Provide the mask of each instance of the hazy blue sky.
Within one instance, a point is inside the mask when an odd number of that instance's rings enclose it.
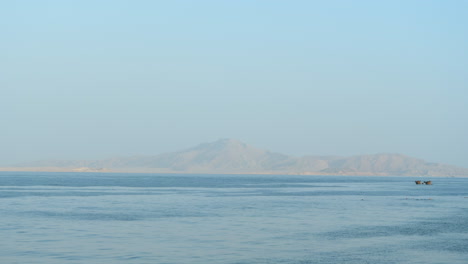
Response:
[[[339,155],[370,154],[383,152],[400,153],[433,161],[468,167],[468,1],[443,0],[435,1],[374,1],[276,1],[272,0],[196,1],[83,0],[25,1],[0,1],[0,165],[39,159],[89,159],[140,154],[155,154],[182,149],[221,138],[235,138],[257,147],[294,155],[311,154]]]

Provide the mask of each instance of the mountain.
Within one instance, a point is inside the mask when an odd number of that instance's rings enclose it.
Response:
[[[272,170],[286,169],[293,159],[289,156],[255,148],[239,141],[231,139],[221,139],[214,142],[201,144],[195,147],[177,152],[163,154],[152,156],[139,156],[120,158],[116,158],[101,160],[86,160],[70,161],[56,160],[38,161],[20,164],[19,167],[44,167],[75,168],[79,167],[100,168],[140,170],[157,171],[189,172],[246,173],[264,172]]]
[[[426,176],[468,176],[468,169],[437,163],[428,163],[423,160],[399,154],[377,154],[373,155],[362,155],[336,159],[329,162],[329,167],[320,172],[329,174],[364,175],[405,175],[412,176],[417,175]]]
[[[313,156],[295,157],[255,148],[237,140],[229,139],[221,139],[214,142],[206,143],[181,151],[151,156],[138,156],[96,160],[65,161],[61,160],[39,161],[20,164],[16,170],[50,170],[83,171],[111,171],[134,172],[162,172],[195,173],[240,173],[303,174],[332,175],[401,175],[416,176],[420,175],[431,176],[468,176],[468,169],[435,163],[428,163],[423,160],[398,154],[382,154],[353,156],[349,157],[329,156]]]

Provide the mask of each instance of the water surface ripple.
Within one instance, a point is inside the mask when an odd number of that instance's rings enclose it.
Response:
[[[268,263],[272,264],[287,263],[468,263],[468,178],[423,178],[434,182],[432,186],[414,185],[415,177],[357,177],[270,175],[178,175],[91,173],[46,173],[0,172],[0,254],[0,263],[60,264],[65,263],[161,263],[172,264],[200,263],[253,264]]]

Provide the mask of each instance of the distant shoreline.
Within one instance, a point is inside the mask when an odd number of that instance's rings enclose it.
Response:
[[[106,173],[127,173],[150,174],[192,174],[206,174],[213,175],[217,174],[226,175],[280,175],[303,176],[345,176],[354,177],[352,176],[361,177],[435,177],[458,178],[468,178],[468,175],[399,175],[387,173],[354,172],[350,173],[336,173],[310,172],[242,172],[204,171],[176,171],[160,169],[134,168],[121,169],[93,168],[84,167],[76,168],[50,167],[0,167],[0,172],[61,172]]]

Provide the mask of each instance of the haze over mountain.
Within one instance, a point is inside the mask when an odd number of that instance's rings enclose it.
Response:
[[[2,128],[0,135],[0,167],[41,159],[104,159],[121,155],[152,155],[180,150],[200,142],[209,142],[223,135],[231,135],[277,152],[295,155],[320,154],[335,155],[372,154],[381,152],[400,153],[424,159],[468,168],[468,77],[468,1],[293,1],[120,1],[74,1],[51,0],[45,1],[2,1],[0,12],[1,51],[0,68],[0,117]]]
[[[295,157],[256,148],[239,141],[231,139],[221,139],[214,142],[201,144],[192,148],[176,152],[167,153],[151,156],[139,156],[114,158],[99,160],[50,160],[30,162],[17,165],[14,170],[87,171],[153,172],[194,173],[240,173],[303,174],[332,175],[375,175],[416,176],[420,175],[435,176],[468,176],[468,169],[437,163],[428,163],[423,160],[399,154],[385,154],[361,155],[348,157],[332,156],[311,156]]]

